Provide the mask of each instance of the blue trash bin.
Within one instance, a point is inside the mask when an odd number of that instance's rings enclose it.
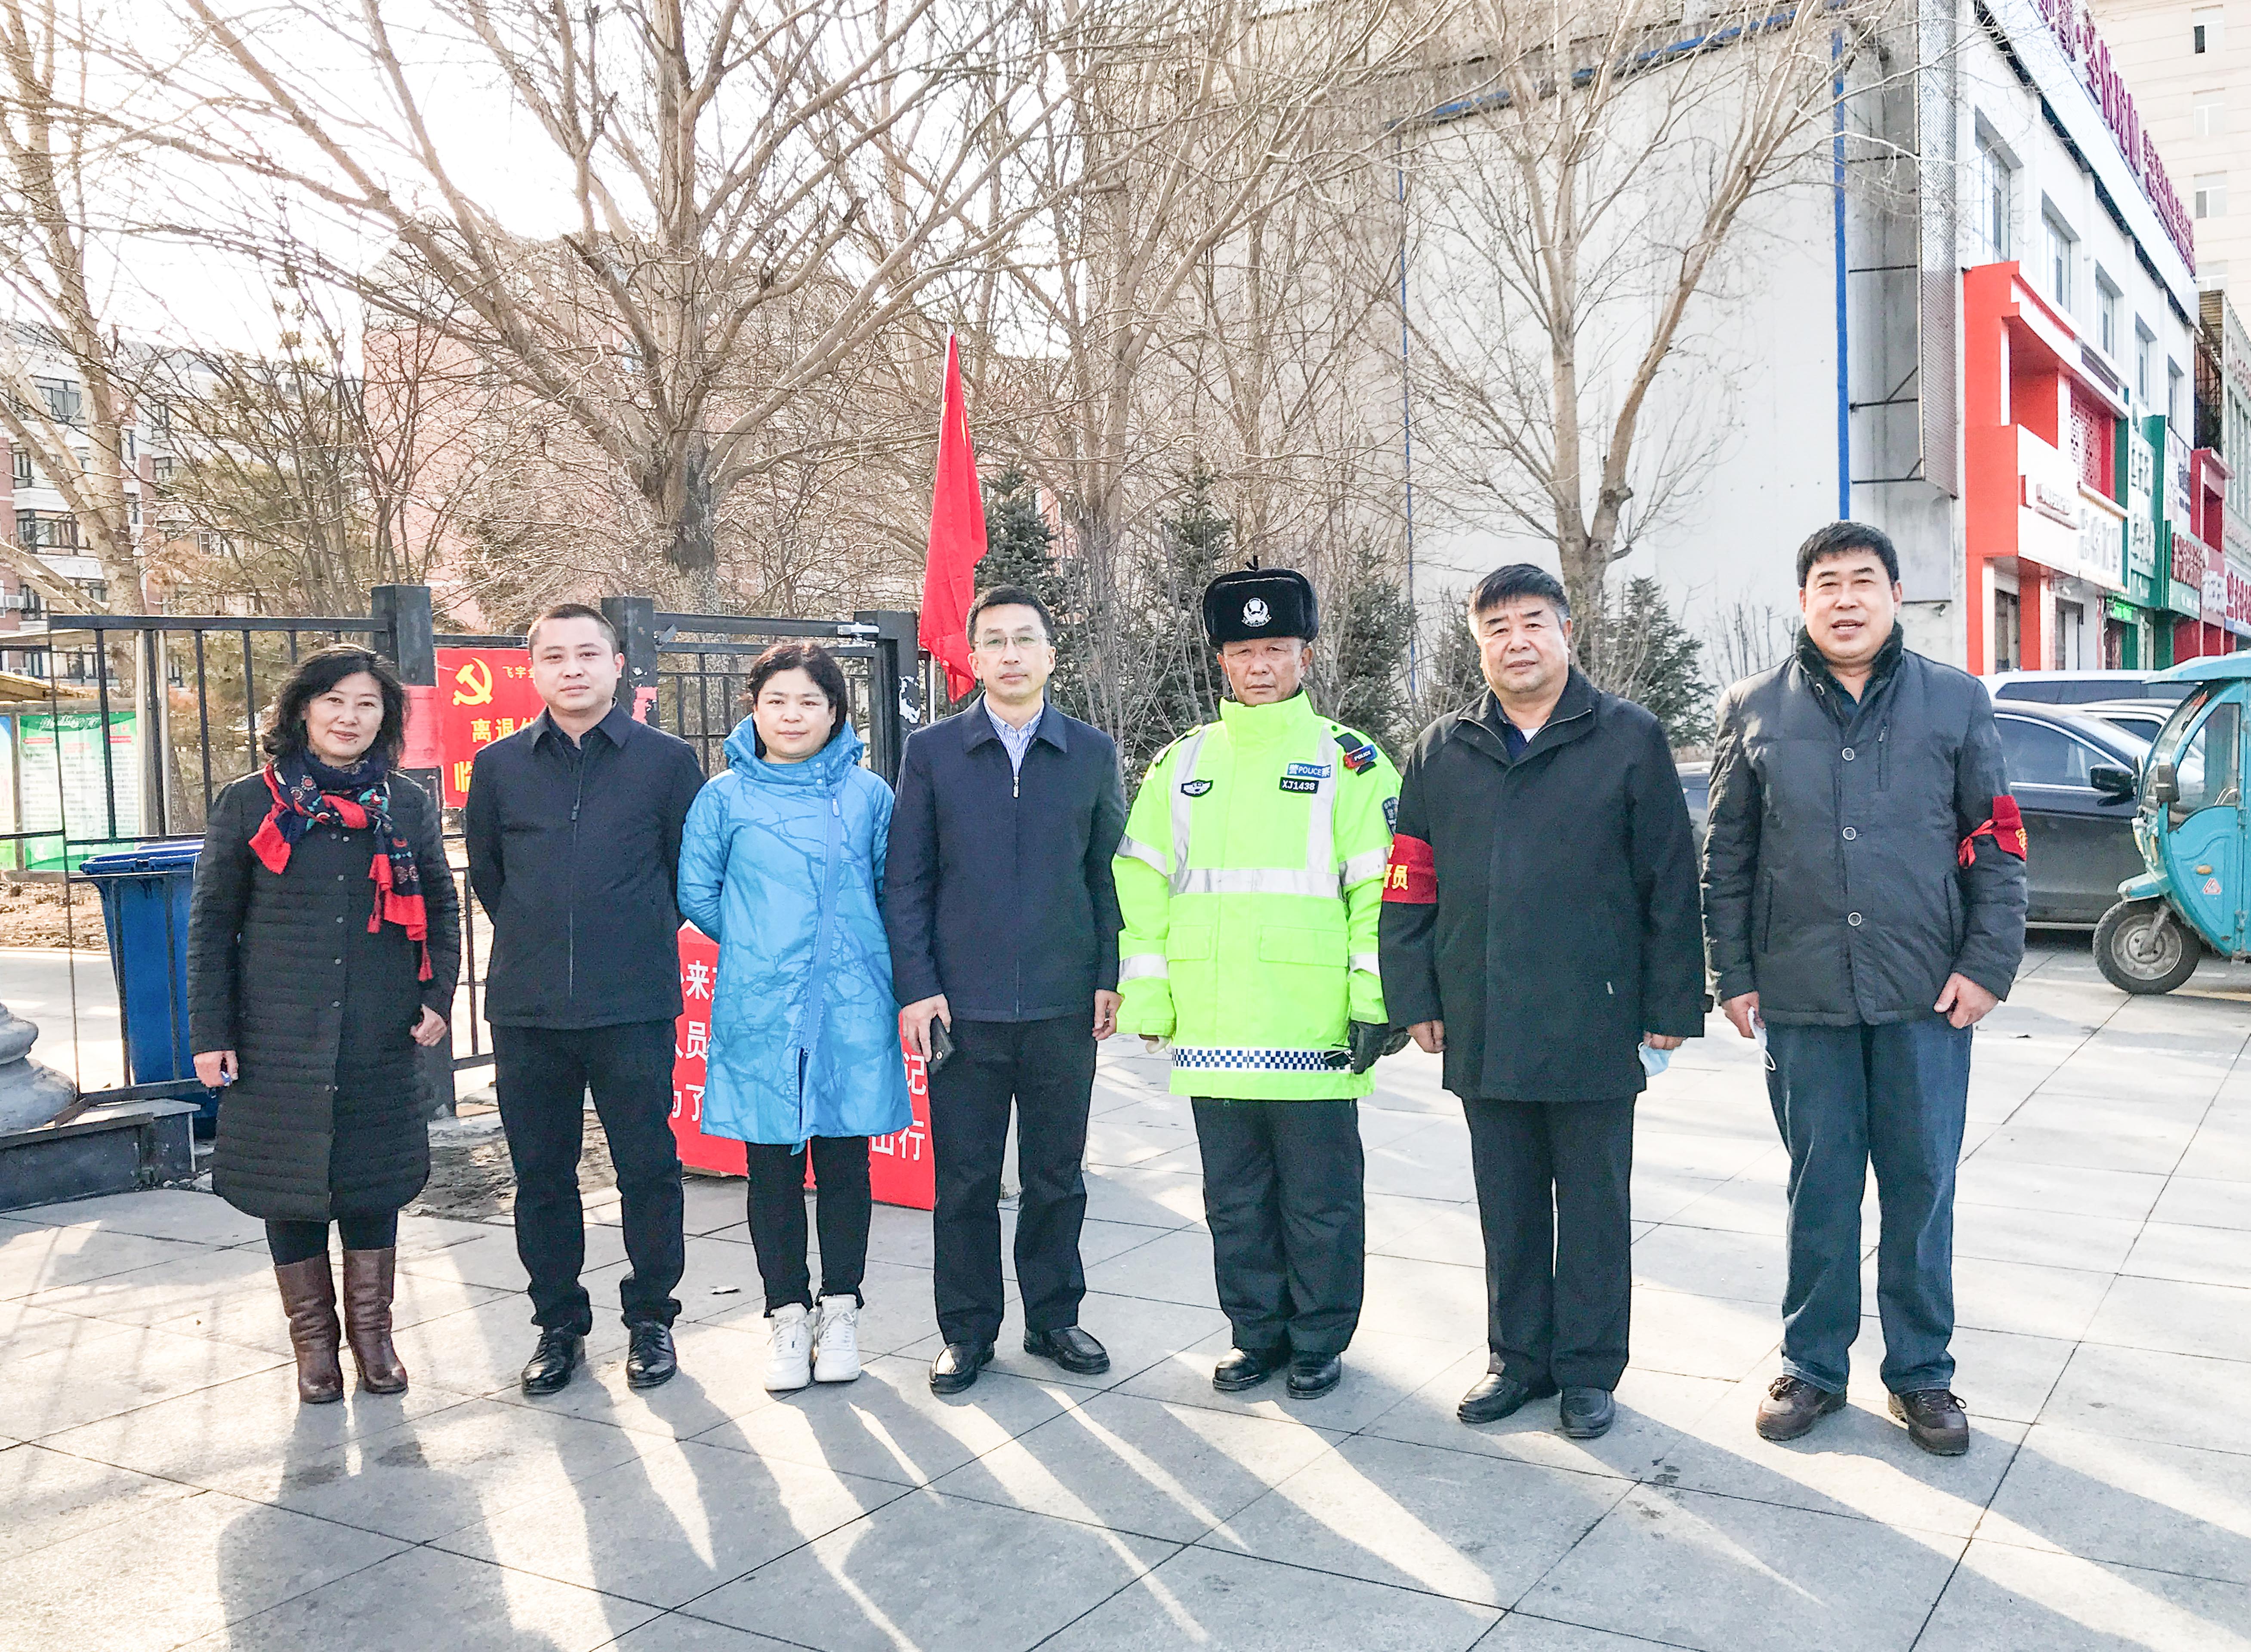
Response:
[[[201,840],[154,842],[90,857],[79,868],[100,889],[128,1065],[128,1082],[137,1085],[194,1078],[187,995],[187,944],[192,881]],[[216,1130],[218,1094],[204,1090],[183,1098],[200,1102],[195,1133],[207,1137]]]

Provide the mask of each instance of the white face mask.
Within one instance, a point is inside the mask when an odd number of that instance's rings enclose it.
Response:
[[[1763,1020],[1755,1016],[1753,1021],[1753,1037],[1767,1070],[1775,1070],[1776,1063],[1768,1047],[1768,1033]]]
[[[1673,1051],[1655,1048],[1645,1041],[1638,1046],[1638,1054],[1646,1075],[1652,1079],[1666,1071],[1672,1058]]]

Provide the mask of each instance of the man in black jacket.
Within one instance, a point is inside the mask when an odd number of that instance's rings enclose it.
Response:
[[[551,609],[532,625],[528,639],[532,679],[547,710],[521,730],[477,753],[466,812],[470,884],[494,925],[484,1009],[494,1031],[498,1101],[517,1184],[516,1234],[541,1334],[521,1381],[527,1394],[552,1393],[570,1381],[592,1322],[590,1298],[580,1283],[585,1235],[578,1178],[585,1095],[591,1089],[617,1174],[629,1270],[621,1284],[629,1384],[644,1388],[668,1380],[676,1368],[669,1326],[680,1310],[671,1294],[685,1267],[680,1160],[669,1123],[675,1021],[682,1011],[675,888],[682,826],[703,775],[690,745],[636,721],[614,699],[624,661],[614,631],[598,610],[572,603]]]
[[[1108,1369],[1107,1351],[1077,1323],[1085,1283],[1078,1246],[1086,1199],[1082,1168],[1097,1044],[1115,1028],[1120,920],[1111,865],[1126,815],[1113,742],[1100,731],[1047,705],[1043,690],[1055,665],[1052,619],[1035,594],[1006,585],[981,593],[967,615],[972,667],[984,693],[964,710],[913,735],[906,745],[889,840],[883,899],[904,1040],[929,1060],[934,1021],[947,1027],[955,1052],[930,1075],[931,1123],[935,1156],[934,1295],[944,1344],[929,1373],[934,1392],[960,1393],[991,1359],[1003,1311],[998,1203],[1011,1102],[1015,1106],[1022,1189],[1014,1248],[1029,1351],[1084,1375]]]
[[[1493,1421],[1560,1389],[1559,1427],[1576,1439],[1601,1435],[1615,1417],[1611,1394],[1626,1365],[1631,1284],[1629,1193],[1634,1103],[1655,1057],[1702,1032],[1704,1005],[1692,833],[1678,776],[1661,725],[1641,707],[1596,689],[1571,663],[1571,624],[1562,586],[1541,568],[1517,563],[1490,573],[1472,592],[1468,611],[1489,692],[1426,729],[1405,764],[1379,936],[1385,1004],[1425,1051],[1444,1054],[1444,1084],[1462,1099],[1470,1129],[1489,1295],[1489,1371],[1457,1407],[1464,1422]]]
[[[1731,688],[1719,714],[1703,869],[1709,960],[1723,1009],[1742,1036],[1764,1040],[1770,1103],[1790,1158],[1783,1367],[1756,1420],[1765,1438],[1792,1440],[1845,1403],[1848,1351],[1860,1327],[1860,1203],[1872,1162],[1881,1208],[1877,1286],[1891,1409],[1922,1448],[1945,1455],[1966,1450],[1969,1428],[1950,1384],[1952,1195],[1965,1121],[1972,1026],[2007,993],[2021,958],[2026,911],[2025,842],[1986,690],[1973,678],[1906,649],[1895,621],[1901,592],[1894,550],[1880,530],[1843,521],[1818,530],[1798,550],[1797,573],[1805,625],[1789,661]]]

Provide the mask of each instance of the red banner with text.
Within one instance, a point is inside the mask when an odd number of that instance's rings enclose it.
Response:
[[[446,805],[457,808],[466,802],[473,763],[477,749],[514,733],[539,716],[544,706],[531,681],[528,654],[521,648],[442,648],[436,649],[439,748]]]
[[[679,936],[683,1011],[676,1026],[672,1123],[682,1162],[692,1168],[738,1177],[745,1172],[745,1144],[731,1138],[705,1135],[700,1129],[719,954],[716,944],[691,925],[682,924]],[[925,1210],[935,1207],[934,1163],[931,1149],[926,1076],[920,1058],[904,1055],[913,1115],[909,1128],[870,1141],[870,1184],[877,1202]]]

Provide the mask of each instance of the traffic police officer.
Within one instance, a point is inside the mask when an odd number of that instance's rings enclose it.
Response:
[[[1314,591],[1300,573],[1254,567],[1216,578],[1203,595],[1203,622],[1233,694],[1218,721],[1191,730],[1157,756],[1132,809],[1115,864],[1121,914],[1119,1030],[1173,1042],[1170,1090],[1193,1098],[1219,1297],[1236,1343],[1213,1375],[1220,1392],[1247,1390],[1287,1365],[1289,1393],[1308,1399],[1334,1387],[1361,1308],[1364,1278],[1363,1165],[1355,1101],[1373,1088],[1366,1068],[1404,1038],[1388,1026],[1378,971],[1376,926],[1400,779],[1392,764],[1364,736],[1317,714],[1301,688],[1319,623]]]

